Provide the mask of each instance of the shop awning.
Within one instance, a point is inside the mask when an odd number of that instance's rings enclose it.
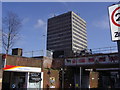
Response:
[[[23,72],[41,72],[41,68],[32,67],[20,66],[7,65],[6,66],[6,67],[2,69],[5,71],[10,71]]]

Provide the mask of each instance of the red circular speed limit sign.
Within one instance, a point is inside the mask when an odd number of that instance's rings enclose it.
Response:
[[[120,27],[120,21],[119,23],[120,19],[120,12],[118,12],[120,8],[120,7],[118,7],[112,12],[111,19],[113,24],[119,27]]]

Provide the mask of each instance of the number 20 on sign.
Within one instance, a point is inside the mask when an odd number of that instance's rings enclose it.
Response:
[[[112,41],[115,41],[120,40],[120,4],[115,4],[117,5],[113,5],[108,7],[109,15],[109,19],[110,23],[111,33]]]

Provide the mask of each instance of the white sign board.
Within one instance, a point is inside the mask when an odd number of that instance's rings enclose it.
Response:
[[[120,4],[115,4],[117,5],[110,6],[108,7],[109,13],[110,26],[111,30],[112,41],[115,41],[120,40]]]
[[[34,67],[30,67],[20,66],[14,66],[6,65],[6,67],[2,69],[4,69],[4,71],[12,71],[25,72],[41,72],[41,68]]]

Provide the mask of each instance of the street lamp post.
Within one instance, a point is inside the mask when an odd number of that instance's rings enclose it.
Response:
[[[43,35],[43,42],[44,40],[43,49],[43,56],[47,56],[44,54],[46,53],[45,50],[46,48],[45,47],[46,43],[45,45],[46,40],[45,42],[45,36],[47,35]]]
[[[81,78],[82,70],[81,72],[82,68],[80,66],[80,89],[81,87],[81,82],[82,76]]]
[[[64,68],[61,68],[62,74],[62,90],[64,87]]]
[[[75,53],[74,51],[75,55],[76,60],[75,58],[76,65],[75,70],[76,68],[75,72],[76,76],[75,74],[75,90],[77,87],[77,64],[78,66],[77,59],[77,53],[78,55],[77,50]],[[81,78],[82,71],[82,67],[80,67],[79,70],[79,86],[81,89],[81,82],[82,76]]]
[[[74,77],[75,81],[74,79],[75,85],[75,90],[76,90],[77,78],[77,61],[76,57],[77,55],[77,51],[74,51],[75,61],[75,72]]]

